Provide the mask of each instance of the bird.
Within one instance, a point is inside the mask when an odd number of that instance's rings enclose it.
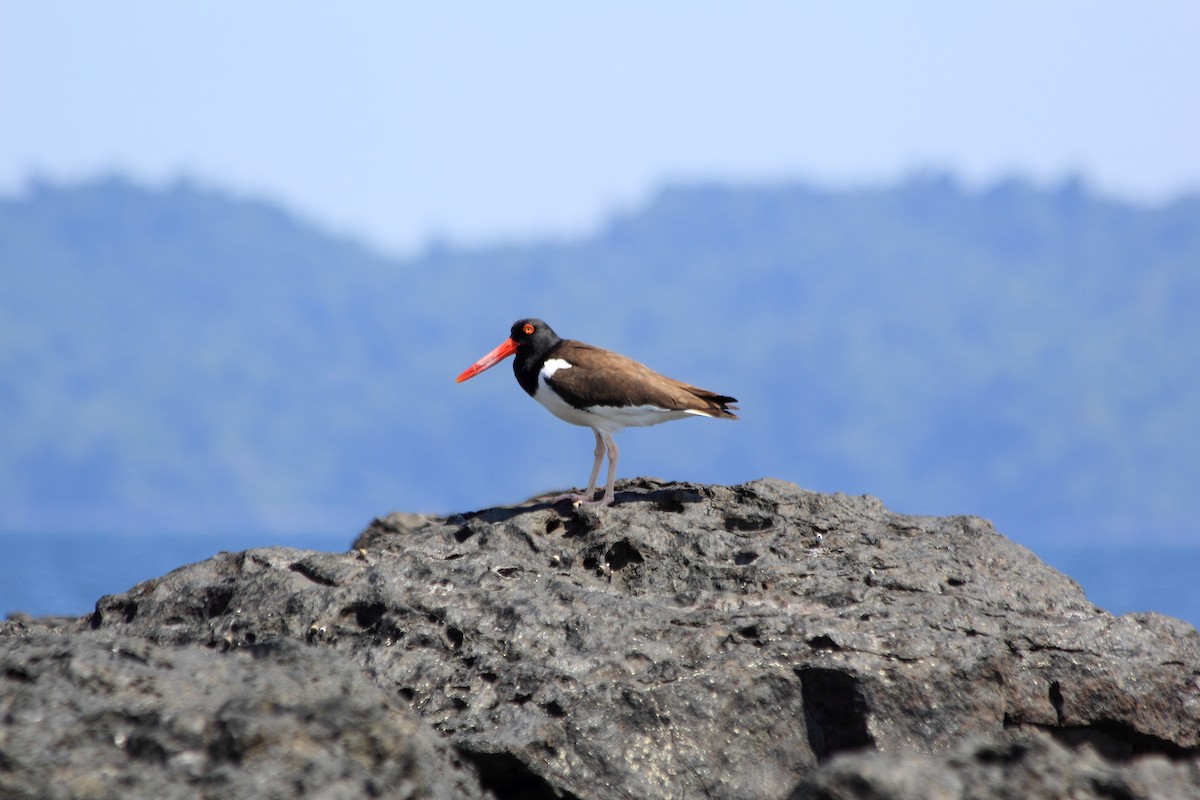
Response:
[[[627,427],[652,425],[693,416],[736,420],[737,399],[669,378],[626,356],[578,341],[560,338],[548,324],[537,318],[525,318],[513,323],[508,338],[457,376],[456,383],[462,383],[515,354],[514,373],[521,387],[555,416],[571,424],[592,428],[596,442],[592,471],[584,494],[566,493],[552,502],[570,499],[575,505],[612,505],[615,500],[614,483],[619,452],[612,435]],[[603,496],[594,500],[597,478],[606,453],[610,461]]]

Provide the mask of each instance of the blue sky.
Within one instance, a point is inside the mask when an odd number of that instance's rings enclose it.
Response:
[[[884,182],[923,168],[951,169],[975,185],[1018,173],[1048,183],[1078,172],[1106,193],[1155,202],[1200,185],[1200,4],[1188,2],[822,3],[614,2],[588,5],[546,2],[475,4],[260,2],[0,2],[0,194],[16,194],[32,175],[65,181],[116,171],[156,184],[186,175],[202,183],[283,203],[319,223],[399,254],[418,248],[432,237],[467,244],[586,232],[612,211],[634,207],[664,181],[808,179],[834,186]]]

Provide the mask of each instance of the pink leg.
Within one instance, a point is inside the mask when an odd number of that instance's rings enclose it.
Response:
[[[605,453],[605,444],[599,431],[594,430],[596,441],[596,446],[594,452],[594,462],[585,496],[588,500],[593,497],[599,472]]]
[[[603,438],[603,444],[607,447],[609,466],[605,491],[601,499],[597,500],[590,500],[591,491],[589,491],[589,498],[581,501],[582,505],[612,505],[615,500],[615,493],[614,489],[618,449],[610,433],[602,436],[597,432],[598,446],[597,453],[601,452],[599,443]],[[593,473],[593,485],[600,462],[598,457],[596,463],[596,468]]]
[[[599,432],[594,430],[596,441],[596,447],[594,453],[595,459],[586,491],[582,494],[576,493],[569,493],[558,496],[551,502],[555,503],[565,500],[570,500],[574,503],[591,504],[596,488],[596,484],[600,469],[606,450],[605,443]],[[612,470],[610,466],[610,484],[612,476]]]
[[[618,449],[611,435],[609,433],[605,438],[608,450],[609,467],[606,486],[604,496],[601,502],[605,505],[612,505],[615,500],[615,478],[618,455]]]

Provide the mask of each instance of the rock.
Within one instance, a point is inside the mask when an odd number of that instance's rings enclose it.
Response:
[[[237,651],[281,640],[301,641],[352,664],[393,704],[407,704],[475,766],[484,788],[503,798],[782,798],[845,765],[846,754],[867,751],[952,776],[965,776],[972,759],[948,760],[967,741],[1003,748],[1011,737],[1045,731],[1047,753],[1092,751],[1102,764],[1165,763],[1194,776],[1200,752],[1200,634],[1186,623],[1156,615],[1113,617],[1089,603],[1078,585],[974,517],[904,517],[872,498],[816,494],[774,479],[727,487],[639,480],[622,483],[614,508],[573,510],[542,501],[442,518],[405,514],[376,520],[344,555],[272,547],[218,556],[100,600],[92,617],[76,626],[110,636],[144,638],[163,647]]]
[[[789,800],[1005,800],[1020,798],[1070,798],[1074,800],[1194,800],[1200,796],[1200,772],[1195,761],[1174,761],[1161,755],[1112,760],[1103,757],[1094,748],[1071,749],[1039,731],[1007,731],[994,737],[973,739],[949,752],[935,755],[866,753],[840,755],[818,769],[796,789]]]
[[[241,798],[483,798],[477,778],[418,717],[335,653],[283,639],[223,654],[207,648],[174,648],[105,632],[68,635],[40,632],[8,639],[0,659],[0,797],[7,798]]]

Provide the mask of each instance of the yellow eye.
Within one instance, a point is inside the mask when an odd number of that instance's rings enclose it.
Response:
[[[524,334],[529,335],[533,334],[535,329],[532,324],[526,323],[523,327]]]

